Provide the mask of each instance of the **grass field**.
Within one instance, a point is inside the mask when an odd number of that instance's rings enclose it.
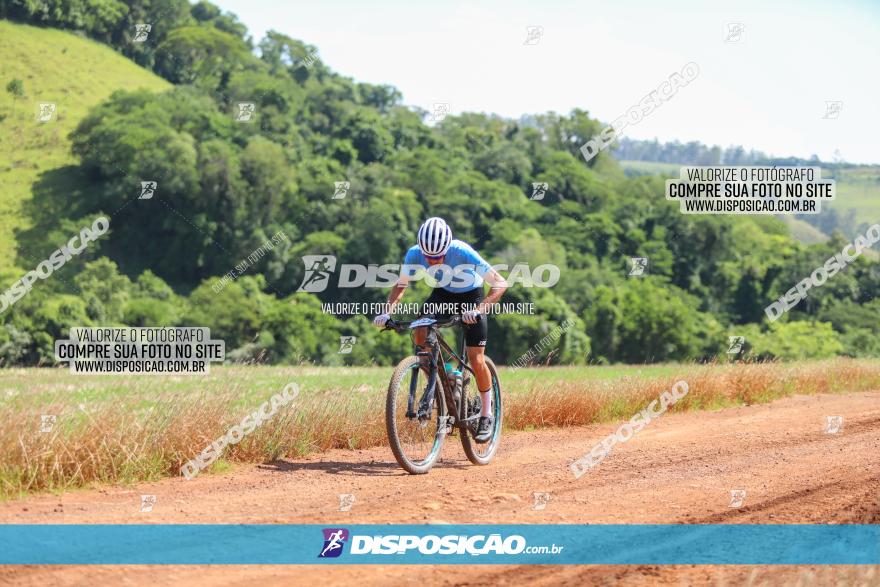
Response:
[[[682,165],[673,163],[642,161],[624,160],[619,162],[625,173],[630,176],[641,175],[666,175],[675,177],[679,177],[679,171]]]
[[[880,166],[856,167],[831,171],[823,169],[823,177],[836,179],[838,191],[836,199],[828,205],[828,209],[836,209],[840,214],[852,209],[856,210],[857,223],[866,222],[872,224],[880,221]]]
[[[391,369],[378,367],[225,367],[215,367],[207,376],[72,375],[61,369],[12,369],[0,371],[0,492],[0,497],[16,497],[35,491],[68,489],[101,482],[128,483],[180,474],[178,468],[292,381],[300,385],[300,396],[240,443],[229,448],[215,470],[221,470],[231,462],[261,462],[285,456],[293,458],[334,448],[360,448],[385,444],[384,397]],[[759,403],[797,393],[841,392],[880,388],[880,361],[835,359],[830,361],[780,364],[675,365],[499,369],[505,395],[505,430],[579,425],[630,418],[680,379],[688,382],[690,393],[673,408],[677,410],[715,409],[745,403]],[[40,431],[44,414],[56,417],[51,431]]]
[[[234,405],[253,405],[294,379],[303,389],[316,392],[331,391],[342,393],[383,393],[390,376],[390,369],[382,367],[214,367],[210,375],[197,379],[185,376],[165,376],[133,378],[118,375],[70,375],[66,369],[0,369],[0,406],[38,407],[61,404],[76,406],[88,402],[92,407],[134,400],[139,404],[146,406],[159,404],[171,397],[181,399],[235,390],[240,394]],[[536,387],[549,386],[574,380],[586,382],[616,381],[631,378],[673,377],[680,368],[675,365],[646,365],[636,366],[560,367],[508,371],[511,375],[505,391],[515,394],[524,393]]]
[[[5,282],[20,276],[21,270],[14,269],[16,262],[15,230],[30,228],[28,215],[23,211],[23,204],[33,196],[33,185],[44,172],[61,169],[75,162],[70,152],[69,135],[91,107],[106,99],[115,90],[141,88],[158,91],[170,88],[170,84],[104,45],[61,30],[38,28],[0,20],[0,166],[0,184],[3,188],[0,200],[0,278]],[[40,102],[56,103],[56,118],[50,122],[38,123],[37,116]],[[15,100],[5,87],[13,78],[23,81],[25,95]],[[54,180],[63,190],[65,178],[62,172]],[[34,268],[26,258],[17,260],[28,269]]]

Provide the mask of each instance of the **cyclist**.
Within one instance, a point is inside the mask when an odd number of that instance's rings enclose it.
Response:
[[[420,268],[425,269],[437,265],[444,265],[433,275],[437,284],[424,305],[449,304],[446,308],[463,309],[452,313],[461,314],[465,327],[465,340],[469,362],[475,374],[481,401],[481,413],[475,438],[478,443],[486,443],[491,437],[494,425],[491,408],[491,374],[485,362],[485,349],[488,338],[487,312],[489,307],[499,300],[508,287],[506,280],[496,271],[467,243],[453,238],[451,229],[442,218],[433,217],[426,220],[418,230],[418,244],[407,250],[400,275],[388,296],[388,310],[392,314],[404,293],[410,280]],[[414,336],[416,345],[423,346],[427,333],[427,328],[417,328]],[[375,316],[374,324],[382,328],[390,318],[389,312]],[[490,285],[489,293],[484,299],[483,280]]]

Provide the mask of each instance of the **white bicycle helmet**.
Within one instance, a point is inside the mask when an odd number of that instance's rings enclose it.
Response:
[[[427,256],[437,257],[444,255],[447,251],[452,241],[452,232],[449,226],[442,218],[436,217],[432,217],[425,221],[418,230],[418,244],[422,253]]]

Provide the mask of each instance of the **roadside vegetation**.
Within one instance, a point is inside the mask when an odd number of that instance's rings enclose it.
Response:
[[[236,445],[227,447],[221,459],[202,474],[225,471],[230,464],[298,458],[336,448],[353,449],[385,445],[384,398],[390,371],[384,368],[268,367],[217,367],[206,377],[73,376],[56,369],[13,369],[0,372],[0,489],[2,498],[14,498],[41,491],[57,491],[103,483],[131,483],[180,475],[180,467],[292,381],[302,389],[297,399]],[[837,359],[816,362],[712,365],[676,364],[618,367],[554,367],[499,371],[505,395],[505,432],[582,425],[628,419],[681,379],[687,382],[690,393],[670,411],[711,410],[737,405],[762,403],[795,394],[844,393],[880,388],[880,361]],[[585,448],[597,439],[584,429]],[[43,416],[54,416],[47,432]]]

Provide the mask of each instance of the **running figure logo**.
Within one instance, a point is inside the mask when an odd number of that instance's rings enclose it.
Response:
[[[333,558],[338,557],[342,554],[344,543],[349,539],[349,533],[347,529],[341,528],[331,528],[322,530],[324,537],[323,547],[318,558]]]
[[[842,109],[843,101],[826,101],[826,111],[822,119],[838,119],[840,115]]]
[[[238,110],[235,119],[238,122],[242,122],[249,123],[254,121],[255,110],[256,106],[254,102],[238,102],[236,105]]]
[[[41,424],[40,431],[44,433],[51,432],[57,420],[57,416],[44,414],[45,415],[41,415]]]
[[[141,181],[141,193],[138,199],[151,199],[153,196],[157,188],[157,182],[153,181]]]
[[[631,260],[631,268],[630,272],[627,276],[643,276],[648,265],[648,258],[638,258],[634,257],[629,260]]]
[[[347,192],[350,188],[350,182],[346,181],[336,181],[334,183],[335,189],[334,194],[331,199],[343,199],[347,196]]]
[[[539,43],[543,35],[544,30],[542,26],[527,26],[527,37],[523,44],[526,45],[535,45]]]
[[[141,505],[140,512],[152,512],[153,508],[156,503],[157,499],[155,495],[150,495],[146,494],[141,496]]]
[[[727,25],[727,35],[724,39],[726,43],[737,43],[742,40],[745,26],[744,23],[736,22],[729,22]]]
[[[353,351],[353,346],[356,344],[357,338],[353,336],[340,336],[340,348],[337,354],[349,354]]]
[[[840,433],[843,427],[844,421],[843,416],[836,415],[838,416],[827,416],[826,426],[825,430],[826,434],[836,434]]]
[[[536,511],[540,511],[545,509],[551,498],[550,494],[545,492],[533,492],[534,501],[532,509]]]
[[[734,508],[738,508],[742,506],[747,494],[746,490],[736,489],[730,490],[731,499],[729,507]]]
[[[339,494],[339,511],[344,512],[352,511],[351,510],[353,506],[356,501],[356,496],[353,494]]]
[[[440,418],[438,421],[438,429],[441,435],[450,434],[452,433],[454,422],[454,418],[448,415],[440,416]]]
[[[55,115],[56,111],[56,103],[40,103],[39,106],[38,122],[48,122],[52,120]]]
[[[550,185],[546,182],[532,182],[533,189],[531,197],[530,195],[530,200],[538,201],[543,200],[546,192]]]
[[[134,24],[135,30],[135,35],[131,42],[142,43],[146,41],[151,30],[151,24],[142,23]]]
[[[325,291],[329,282],[329,276],[335,270],[336,262],[336,257],[331,255],[307,255],[302,257],[304,265],[306,269],[302,283],[296,292],[304,292],[315,293]]]
[[[431,122],[440,122],[444,120],[446,116],[450,113],[450,103],[441,102],[443,103],[437,102],[439,103],[433,103],[433,111],[431,117]]]
[[[302,66],[306,68],[311,67],[317,59],[317,52],[312,48],[311,52],[307,53],[306,57],[302,61]]]
[[[730,354],[739,354],[743,351],[743,347],[745,343],[745,336],[729,336],[729,347],[727,353]]]

